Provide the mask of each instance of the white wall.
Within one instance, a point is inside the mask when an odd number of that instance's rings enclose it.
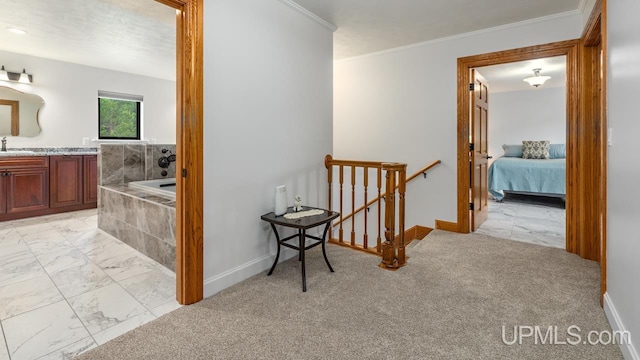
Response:
[[[204,112],[204,258],[205,296],[209,296],[222,289],[268,268],[275,257],[275,240],[268,225],[259,216],[273,210],[275,187],[281,184],[287,185],[290,205],[295,194],[302,195],[304,205],[326,206],[327,189],[324,156],[332,151],[332,32],[279,1],[251,0],[211,0],[206,2],[204,10]]]
[[[494,93],[490,93],[489,102],[489,117],[488,126],[489,154],[496,159],[504,154],[502,144],[522,144],[522,140],[550,140],[552,144],[564,144],[566,140],[566,87],[557,87],[555,88],[542,88],[526,91],[518,91]]]
[[[33,84],[21,84],[13,82],[0,82],[0,86],[7,86],[23,92],[36,94],[43,98],[45,104],[41,110],[39,118],[41,133],[35,137],[8,137],[8,147],[68,146],[83,146],[82,137],[88,137],[93,139],[98,137],[98,103],[97,98],[98,90],[103,90],[144,96],[143,109],[143,139],[157,139],[157,143],[175,143],[175,102],[176,94],[174,81],[165,80],[47,59],[3,51],[0,51],[0,62],[7,70],[20,71],[24,68],[33,75]]]
[[[640,236],[638,230],[638,220],[640,216],[640,189],[638,185],[640,177],[640,153],[637,148],[637,138],[640,131],[637,96],[640,92],[640,24],[636,18],[640,10],[640,2],[635,0],[608,1],[608,125],[612,130],[612,146],[608,147],[607,176],[608,215],[607,224],[607,282],[608,286],[605,307],[610,321],[630,331],[635,349],[622,347],[627,359],[640,359],[640,283],[637,278],[640,273]]]
[[[537,21],[533,21],[425,43],[334,63],[334,157],[370,160],[407,162],[409,175],[438,158],[443,163],[432,170],[426,180],[416,180],[408,185],[407,196],[407,226],[420,225],[433,226],[436,219],[456,222],[456,130],[456,72],[457,58],[467,56],[576,38],[581,34],[582,15],[576,12]]]

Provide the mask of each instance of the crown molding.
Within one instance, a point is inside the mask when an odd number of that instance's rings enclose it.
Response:
[[[278,0],[278,1],[300,13],[333,32],[337,31],[337,26],[330,23],[303,7],[291,0]]]
[[[439,43],[483,34],[501,30],[508,29],[555,19],[578,15],[581,15],[579,9],[569,11],[546,16],[522,21],[474,31],[426,41],[402,46],[370,53],[342,59],[336,60],[335,59],[334,64],[338,64],[386,54],[405,50]]]

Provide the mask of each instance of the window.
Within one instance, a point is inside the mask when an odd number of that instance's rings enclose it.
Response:
[[[103,91],[98,91],[98,107],[99,114],[98,118],[99,124],[99,139],[141,140],[141,108],[143,96],[116,93]]]

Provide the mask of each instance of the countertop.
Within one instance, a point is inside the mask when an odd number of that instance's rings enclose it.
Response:
[[[22,157],[45,156],[68,155],[97,155],[98,151],[98,147],[41,147],[37,148],[8,148],[6,152],[0,151],[0,157]]]

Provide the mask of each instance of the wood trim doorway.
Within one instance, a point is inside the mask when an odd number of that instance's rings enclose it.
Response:
[[[566,56],[567,96],[566,116],[567,120],[567,179],[575,179],[577,154],[574,150],[576,145],[576,133],[578,118],[578,88],[579,74],[578,69],[580,40],[571,40],[547,44],[471,56],[458,59],[457,72],[458,91],[457,112],[457,130],[458,158],[457,169],[458,175],[457,198],[457,220],[458,232],[465,233],[470,232],[469,206],[469,189],[470,176],[468,168],[470,159],[469,152],[469,74],[471,69],[486,66],[557,56]],[[575,237],[570,236],[569,223],[574,224],[576,213],[573,189],[576,185],[571,181],[567,181],[567,239]]]
[[[155,0],[176,10],[176,161],[176,300],[182,304],[191,304],[203,299],[203,125],[203,0]]]

